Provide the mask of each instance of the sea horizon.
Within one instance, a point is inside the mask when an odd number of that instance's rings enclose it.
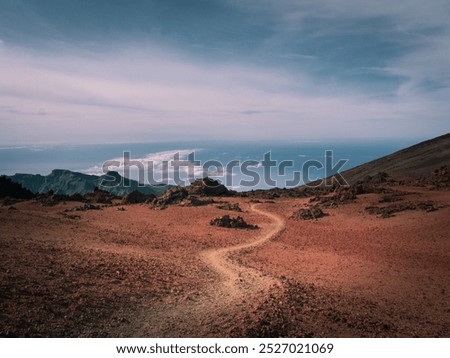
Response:
[[[256,189],[269,189],[275,187],[294,187],[305,183],[304,177],[294,182],[293,172],[300,170],[306,161],[324,162],[325,151],[332,151],[334,164],[342,159],[345,163],[339,171],[344,171],[417,143],[419,141],[408,139],[386,139],[369,141],[355,140],[344,142],[340,140],[323,142],[317,141],[304,142],[306,141],[281,143],[280,141],[267,142],[259,141],[246,142],[242,141],[203,141],[101,144],[44,145],[0,146],[0,175],[13,175],[17,173],[48,175],[56,168],[98,176],[106,174],[104,163],[113,160],[118,160],[122,163],[120,167],[109,167],[110,170],[119,172],[123,176],[142,182],[136,168],[132,167],[129,172],[124,172],[123,161],[124,153],[128,153],[130,160],[143,162],[145,169],[145,177],[143,184],[149,184],[148,171],[149,162],[153,163],[155,178],[161,179],[163,161],[172,161],[177,152],[181,160],[186,160],[189,154],[198,162],[196,169],[209,161],[220,162],[225,169],[228,164],[234,161],[244,162],[253,161],[260,163],[266,154],[277,163],[271,171],[275,183],[260,181],[256,185],[246,186],[239,185],[246,177],[239,168],[233,170],[233,178],[227,180],[223,175],[209,175],[224,183],[228,188],[240,191]],[[312,168],[310,180],[325,177],[325,170]],[[280,176],[279,162],[291,162]],[[196,178],[205,176],[204,172],[197,169],[194,174]],[[260,164],[256,164],[251,168],[262,175]]]

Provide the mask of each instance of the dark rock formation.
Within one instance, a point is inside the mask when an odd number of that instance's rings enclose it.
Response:
[[[228,215],[223,216],[215,218],[210,221],[210,225],[228,228],[250,229],[257,229],[258,227],[257,225],[253,225],[249,224],[240,216],[233,218]]]
[[[80,211],[97,210],[101,210],[101,207],[97,205],[89,204],[84,204],[84,206],[81,206],[74,209],[76,211]]]
[[[371,214],[376,215],[381,218],[389,218],[395,216],[395,214],[403,211],[412,210],[420,210],[428,212],[434,211],[439,209],[430,201],[426,201],[424,202],[417,202],[419,203],[411,202],[406,202],[388,205],[389,206],[370,206],[365,208],[366,211]]]
[[[385,172],[378,172],[378,173],[372,176],[370,175],[366,175],[363,179],[358,181],[358,184],[369,184],[367,183],[374,184],[380,184],[385,183],[389,181],[389,175]]]
[[[206,179],[204,179],[197,181],[195,186],[183,187],[173,187],[167,190],[160,196],[155,199],[150,203],[151,207],[163,209],[170,205],[193,206],[197,206],[208,205],[214,203],[214,200],[210,199],[202,199],[202,197],[209,196],[216,196],[212,193],[224,193],[223,188],[227,189],[219,183],[218,186],[209,187],[199,183]],[[208,179],[207,183],[211,183]],[[219,182],[213,181],[217,184]]]
[[[112,200],[116,197],[110,193],[110,192],[102,190],[96,187],[92,193],[88,193],[84,195],[84,200],[89,203],[111,204],[112,204]]]
[[[206,177],[205,178],[196,180],[192,182],[190,186],[186,187],[186,189],[190,195],[207,196],[224,196],[230,193],[229,192],[228,189],[222,184],[216,180]]]
[[[300,209],[292,214],[291,219],[296,220],[316,220],[325,216],[328,216],[328,214],[324,212],[318,206],[314,206],[309,208],[304,209]]]
[[[151,201],[152,201],[157,198],[156,197],[155,195],[147,195],[143,193],[136,190],[124,196],[122,200],[122,204],[134,204],[143,203]]]
[[[231,204],[229,203],[223,203],[225,204],[218,205],[217,208],[225,210],[240,212],[242,212],[242,210],[238,203]]]
[[[32,192],[24,188],[20,184],[13,181],[7,176],[0,176],[0,197],[3,198],[26,199],[30,199],[35,196]]]
[[[171,188],[167,190],[160,196],[155,199],[151,202],[151,206],[155,208],[165,208],[169,205],[180,204],[184,199],[188,197],[188,191],[182,187],[177,186]]]
[[[446,189],[450,188],[450,166],[444,165],[439,168],[434,170],[431,174],[421,177],[418,181],[419,184],[426,185],[430,185],[437,189]]]
[[[185,206],[203,206],[211,204],[215,203],[214,202],[214,200],[209,198],[203,199],[199,198],[201,197],[189,195],[187,198],[183,199],[180,205]]]

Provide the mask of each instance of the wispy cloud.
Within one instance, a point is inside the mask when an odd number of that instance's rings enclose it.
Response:
[[[436,135],[449,130],[450,65],[448,59],[450,44],[449,5],[447,1],[412,1],[364,3],[354,0],[340,1],[246,0],[208,2],[208,17],[197,17],[199,9],[181,8],[179,17],[170,12],[167,3],[159,10],[165,22],[153,19],[149,31],[136,8],[134,29],[127,34],[123,28],[113,28],[108,38],[105,31],[115,23],[113,18],[90,24],[93,34],[87,37],[60,21],[52,20],[45,10],[21,1],[21,11],[41,32],[42,42],[27,42],[17,34],[27,31],[26,22],[11,30],[0,28],[0,77],[0,144],[32,143],[172,141],[182,139],[257,139],[266,140],[319,139],[335,137],[419,137]],[[89,18],[81,14],[71,20]],[[40,49],[35,43],[46,43]],[[76,10],[83,7],[77,2]]]

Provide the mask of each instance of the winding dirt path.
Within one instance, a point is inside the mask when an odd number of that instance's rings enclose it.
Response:
[[[144,331],[146,336],[157,337],[190,337],[226,336],[226,330],[235,327],[236,314],[242,313],[246,305],[252,306],[258,298],[263,297],[271,287],[280,283],[273,277],[266,276],[257,270],[243,266],[230,256],[264,244],[281,233],[285,227],[285,222],[281,217],[258,208],[255,203],[249,208],[255,212],[271,219],[272,223],[263,226],[261,234],[256,239],[240,244],[216,249],[212,249],[201,252],[200,256],[210,269],[216,272],[219,276],[206,290],[173,305],[162,305],[147,312],[147,317],[141,317],[141,327],[134,327],[138,330],[131,336],[141,336]]]
[[[250,209],[257,213],[270,218],[274,221],[270,226],[264,229],[265,232],[258,238],[249,242],[223,248],[204,251],[201,255],[203,259],[211,268],[222,276],[223,280],[222,284],[224,289],[229,296],[237,298],[241,294],[245,293],[240,284],[244,282],[247,286],[263,288],[266,285],[261,285],[261,283],[269,284],[274,283],[272,278],[263,278],[260,273],[254,270],[238,264],[237,262],[230,259],[230,255],[246,249],[254,248],[263,244],[273,238],[284,230],[285,224],[283,219],[276,215],[256,208],[257,204],[253,204]]]

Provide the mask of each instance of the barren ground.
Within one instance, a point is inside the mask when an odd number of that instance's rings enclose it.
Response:
[[[34,201],[17,203],[14,210],[6,206],[0,207],[0,336],[100,337],[191,336],[209,337],[250,336],[308,336],[361,337],[365,336],[414,337],[450,337],[450,243],[449,236],[450,192],[402,187],[402,200],[410,202],[432,201],[438,210],[429,212],[420,210],[401,211],[390,218],[384,219],[368,213],[365,207],[379,204],[380,194],[361,195],[356,202],[325,210],[330,215],[314,221],[296,221],[290,218],[293,212],[307,204],[310,199],[285,199],[255,204],[244,198],[225,198],[219,200],[240,203],[244,213],[220,210],[213,205],[198,207],[172,206],[165,210],[151,210],[145,205],[125,205],[125,211],[118,211],[116,206],[90,211],[64,211],[82,205],[78,203],[62,203],[52,207],[43,207]],[[242,215],[246,221],[259,226],[259,230],[244,230],[213,227],[208,224],[211,219],[225,214]]]

